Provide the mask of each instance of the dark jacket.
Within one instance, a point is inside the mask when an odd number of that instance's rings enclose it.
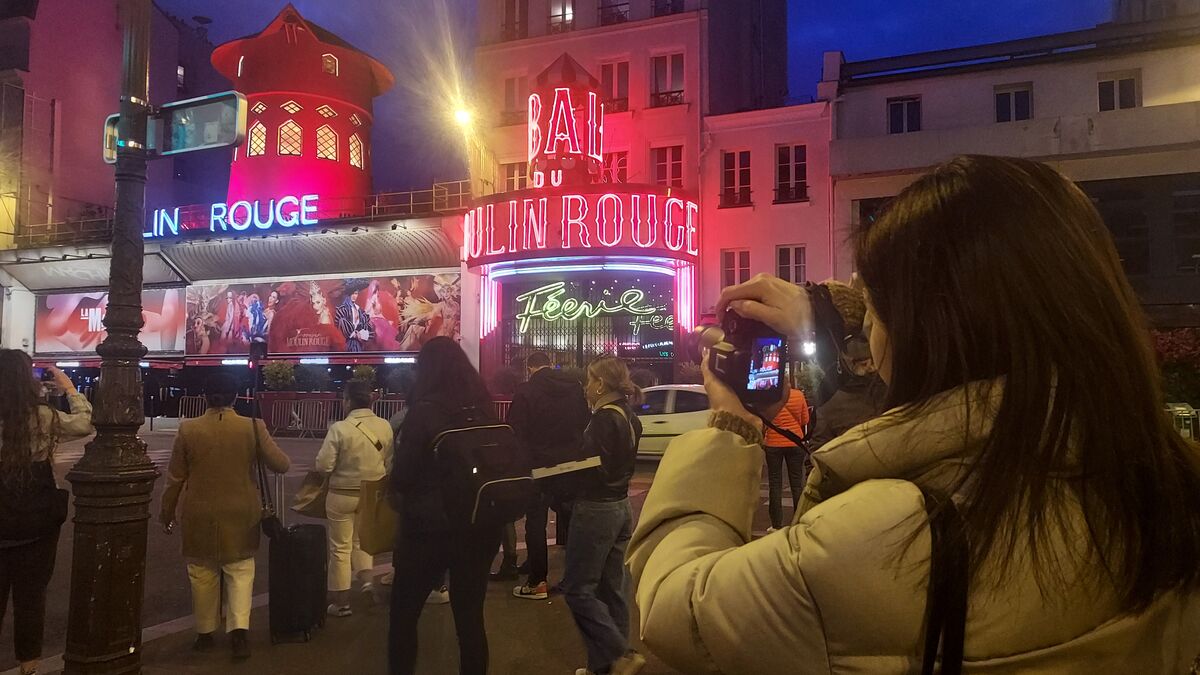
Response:
[[[404,418],[396,438],[391,482],[392,488],[398,499],[400,520],[399,535],[405,537],[451,532],[452,528],[447,518],[441,489],[442,477],[433,452],[433,442],[442,431],[468,424],[467,413],[457,404],[434,400],[414,401]],[[495,422],[490,406],[477,412],[481,420]]]
[[[581,383],[567,374],[550,368],[544,368],[534,373],[527,382],[520,385],[515,392],[507,420],[519,439],[529,448],[535,467],[551,466],[583,457],[580,452],[583,442],[583,433],[591,416]]]
[[[625,396],[598,406],[584,432],[584,448],[586,457],[599,456],[601,460],[601,467],[581,472],[579,499],[606,502],[627,498],[630,481],[634,472],[637,449],[642,432],[642,426]],[[625,411],[625,416],[603,405],[616,405]]]
[[[876,373],[869,376],[849,376],[838,391],[825,403],[816,410],[812,435],[810,437],[811,449],[815,450],[854,427],[878,416],[884,411],[884,401],[886,393],[886,386]]]

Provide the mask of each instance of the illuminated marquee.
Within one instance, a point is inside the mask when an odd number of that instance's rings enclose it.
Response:
[[[589,160],[599,167],[603,160],[604,115],[602,103],[595,92],[586,92],[586,105],[577,105],[569,88],[560,86],[554,90],[553,100],[547,115],[540,93],[530,94],[527,108],[528,114],[528,162],[533,169],[529,178],[533,188],[558,187],[564,184],[563,168],[552,168],[544,172],[539,166],[539,159],[553,160],[570,158],[579,161]]]
[[[648,253],[695,262],[699,254],[699,204],[659,186],[631,186],[597,185],[582,186],[578,190],[551,194],[540,191],[525,191],[496,195],[479,203],[464,219],[464,260],[471,265],[572,253],[576,255],[610,254],[622,251],[644,255]]]
[[[606,301],[587,301],[563,296],[567,293],[565,282],[555,282],[522,294],[514,298],[521,307],[517,315],[519,333],[526,333],[532,319],[538,318],[549,323],[561,321],[572,322],[584,317],[593,318],[602,315],[633,315],[629,323],[633,328],[633,336],[638,335],[642,327],[674,330],[674,317],[666,313],[667,309],[647,304],[645,292],[639,289],[625,290],[613,304]]]
[[[159,209],[153,212],[149,230],[142,234],[147,239],[171,236],[202,230],[213,233],[244,232],[253,229],[263,231],[278,227],[287,228],[317,224],[318,195],[304,195],[300,196],[287,196],[262,202],[258,200],[213,204],[203,211],[203,216],[192,207],[181,219],[181,208]]]

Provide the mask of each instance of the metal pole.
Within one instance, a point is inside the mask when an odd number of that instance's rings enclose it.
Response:
[[[93,420],[98,432],[67,477],[74,489],[75,508],[69,621],[64,659],[66,674],[141,673],[141,625],[149,507],[157,470],[147,457],[145,443],[136,435],[144,420],[142,383],[139,361],[147,351],[137,338],[143,324],[141,300],[145,187],[151,4],[150,0],[120,0],[121,18],[124,28],[123,90],[120,111],[120,140],[116,168],[116,212],[114,221],[107,315],[104,320],[107,336],[97,349],[102,361]]]

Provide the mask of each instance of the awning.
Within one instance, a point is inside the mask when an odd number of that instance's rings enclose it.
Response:
[[[111,245],[49,247],[38,249],[19,249],[0,252],[0,267],[31,291],[80,290],[105,288],[108,284],[111,256]],[[181,285],[186,281],[172,266],[157,247],[147,246],[143,266],[144,285]]]

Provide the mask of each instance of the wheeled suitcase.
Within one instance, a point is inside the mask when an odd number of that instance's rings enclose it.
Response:
[[[269,624],[272,643],[310,640],[314,629],[324,626],[326,614],[327,586],[327,543],[325,526],[317,524],[300,524],[284,527],[269,540]],[[276,480],[278,503],[283,503],[282,475]]]

